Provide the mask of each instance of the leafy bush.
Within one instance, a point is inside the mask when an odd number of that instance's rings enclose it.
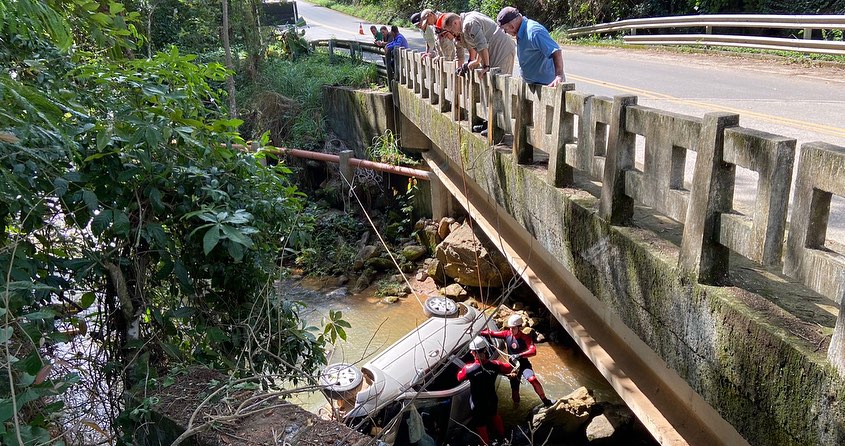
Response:
[[[0,167],[0,345],[6,350],[0,362],[0,444],[47,443],[64,408],[60,395],[79,382],[78,373],[93,373],[86,384],[102,391],[84,393],[111,399],[112,408],[91,416],[115,415],[114,407],[120,407],[122,388],[144,382],[170,363],[198,361],[243,373],[311,371],[324,360],[323,345],[339,333],[306,327],[297,317],[297,305],[273,290],[281,251],[288,240],[303,238],[296,220],[303,206],[302,196],[288,180],[285,166],[267,169],[257,155],[239,152],[232,144],[243,143],[238,133],[239,120],[229,119],[218,88],[228,73],[219,63],[197,64],[196,59],[173,48],[148,59],[133,59],[137,13],[127,13],[121,4],[111,2],[105,10],[94,0],[0,2],[0,67]],[[85,355],[64,358],[59,343],[84,338]],[[97,419],[95,430],[104,431],[112,420]]]
[[[290,128],[285,139],[271,141],[276,145],[305,149],[319,148],[327,137],[322,112],[322,90],[324,85],[346,85],[354,87],[364,87],[373,85],[377,79],[376,69],[372,64],[343,62],[330,65],[327,53],[319,51],[292,61],[275,58],[265,60],[260,67],[257,82],[240,86],[238,102],[245,105],[249,119],[247,132],[256,137],[269,130],[272,134],[275,129],[260,127],[258,117],[267,112],[259,106],[259,99],[267,92],[278,94],[299,104],[298,112],[283,123]]]

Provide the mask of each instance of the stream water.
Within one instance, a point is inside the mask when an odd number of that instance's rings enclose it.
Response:
[[[322,281],[305,279],[299,282],[291,282],[284,285],[290,299],[302,301],[308,307],[299,315],[309,323],[316,325],[332,310],[342,310],[343,319],[351,323],[352,328],[347,330],[348,341],[340,343],[329,355],[329,363],[343,362],[363,365],[372,356],[406,334],[427,318],[423,311],[421,302],[411,295],[391,304],[376,296],[373,286],[360,294],[350,294],[343,288],[328,286]],[[597,402],[623,403],[620,398],[590,362],[578,349],[554,343],[539,343],[537,347],[537,356],[531,359],[534,369],[541,381],[548,396],[553,399],[564,397],[579,387],[584,386],[591,390]],[[507,424],[514,424],[526,419],[531,408],[539,404],[539,399],[526,382],[521,387],[522,403],[515,409],[510,403],[510,391],[506,381],[500,380],[499,389],[500,411]],[[325,398],[319,393],[299,394],[293,401],[316,414],[326,403]],[[434,289],[434,285],[414,282],[412,286],[419,292],[420,288]]]

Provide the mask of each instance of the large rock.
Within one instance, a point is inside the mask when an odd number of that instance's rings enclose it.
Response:
[[[440,240],[445,240],[451,232],[452,227],[451,225],[455,223],[454,219],[450,217],[443,217],[438,224],[437,234]]]
[[[421,219],[415,225],[414,231],[419,244],[427,248],[428,251],[432,253],[435,252],[436,246],[443,240],[438,237],[438,226],[433,220]]]
[[[595,442],[609,438],[616,432],[614,427],[604,414],[602,414],[592,419],[586,429],[586,437],[589,442]]]
[[[468,224],[464,224],[451,233],[436,248],[435,255],[438,261],[442,264],[445,274],[464,286],[483,287],[501,287],[508,283],[513,277],[513,272],[507,261],[487,240],[476,236]]]
[[[417,245],[410,245],[402,248],[402,255],[409,261],[415,261],[426,255],[428,251],[425,247]]]
[[[581,387],[558,401],[550,407],[541,409],[532,417],[531,423],[533,428],[539,433],[554,432],[555,435],[570,435],[576,432],[589,421],[591,411],[596,402],[588,388]],[[540,438],[544,438],[541,433]]]
[[[365,265],[366,261],[376,256],[379,252],[379,247],[375,245],[364,245],[358,252],[353,262],[352,266],[353,270],[357,271],[362,269]]]
[[[458,284],[450,284],[441,290],[442,294],[458,302],[468,299],[468,294],[466,290],[462,286]]]
[[[585,432],[588,440],[591,444],[606,444],[605,440],[609,439],[619,432],[619,435],[624,435],[625,430],[630,428],[635,416],[626,405],[603,403],[603,407],[602,414],[593,418],[588,425]]]

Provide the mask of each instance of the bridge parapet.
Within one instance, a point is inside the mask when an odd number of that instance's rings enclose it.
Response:
[[[455,76],[454,64],[420,57],[416,51],[401,50],[397,80],[459,121],[489,121],[488,142],[509,144],[518,164],[533,164],[534,149],[549,154],[548,181],[558,188],[572,184],[573,168],[602,183],[601,215],[613,224],[628,225],[635,204],[645,205],[684,225],[678,265],[701,283],[726,283],[731,251],[763,266],[779,265],[782,261],[796,140],[740,126],[738,115],[710,114],[700,118],[637,105],[635,96],[599,97],[576,91],[571,83],[555,88],[524,83],[520,78],[499,74],[495,69],[483,75],[478,70],[465,77]],[[844,148],[821,143],[805,143],[798,183],[792,222],[793,237],[787,245],[783,272],[839,304],[845,291],[845,258],[824,247],[831,194],[845,196],[845,176],[839,171]],[[732,207],[737,166],[757,172],[756,198],[749,216]],[[645,156],[641,167],[634,163],[637,135],[643,138]],[[687,156],[696,156],[692,182],[683,181]],[[482,109],[482,95],[490,105],[485,114]]]
[[[572,83],[556,88],[525,85],[520,79],[494,72],[457,77],[452,64],[422,58],[406,49],[398,53],[396,76],[402,111],[418,114],[420,128],[456,162],[466,163],[465,170],[491,195],[553,255],[614,310],[633,304],[640,307],[622,317],[657,353],[711,402],[730,420],[744,426],[742,432],[770,439],[752,442],[759,444],[801,444],[804,431],[813,439],[845,439],[845,392],[840,385],[845,374],[845,322],[840,307],[845,288],[845,263],[842,256],[825,246],[831,196],[845,196],[845,148],[815,142],[802,145],[788,239],[786,230],[791,179],[795,162],[796,140],[740,126],[737,114],[715,113],[694,117],[638,105],[636,96],[600,97],[577,91]],[[762,276],[773,277],[772,287],[787,286],[787,278],[773,274],[779,271],[805,285],[794,293],[814,302],[817,320],[802,314],[793,319],[821,328],[820,335],[795,334],[799,347],[782,340],[783,334],[761,320],[740,318],[741,310],[705,297],[725,290],[734,303],[732,282],[743,277],[728,277],[730,262],[761,264]],[[644,207],[675,222],[681,236],[666,243],[645,235],[631,219]],[[751,213],[734,209],[737,166],[756,172],[756,195]],[[605,239],[620,240],[620,233],[662,247],[655,253],[644,255],[628,241],[608,247]],[[769,431],[744,417],[765,405],[766,417],[785,427],[783,432]],[[488,140],[469,136],[467,126],[484,118],[489,122]],[[679,276],[664,281],[659,263],[672,263]],[[550,157],[541,182],[529,176],[541,171],[534,157]],[[737,336],[761,337],[760,346],[738,345]],[[588,196],[575,189],[585,177],[595,186]],[[593,230],[565,226],[598,215],[602,221],[587,220]],[[624,270],[634,261],[653,264],[635,272]],[[765,354],[782,358],[780,363],[759,364]],[[836,396],[797,402],[804,394]],[[645,154],[640,164],[635,160],[638,140]],[[694,165],[691,181],[684,175],[686,164]],[[829,340],[828,361],[819,352]],[[577,204],[558,197],[575,195]],[[834,331],[830,315],[839,312]],[[840,376],[830,372],[828,363],[839,369]],[[771,305],[769,312],[783,311]]]

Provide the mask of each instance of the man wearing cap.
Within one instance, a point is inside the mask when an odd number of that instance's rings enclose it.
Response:
[[[437,37],[437,42],[436,47],[440,57],[448,61],[454,61],[456,58],[456,44],[451,35],[443,28],[446,14],[435,12],[423,19],[427,22],[427,26],[432,27]]]
[[[453,36],[461,44],[456,44],[457,52],[457,60],[460,65],[463,61],[464,48],[469,51],[469,61],[463,64],[459,70],[460,74],[479,68],[485,71],[491,68],[499,68],[501,74],[511,74],[513,70],[513,65],[515,53],[515,44],[493,20],[478,12],[473,11],[459,14],[447,13],[444,22],[444,29]],[[472,127],[472,132],[481,132],[483,136],[487,129],[487,121]],[[481,102],[482,114],[487,115],[487,95],[482,89]],[[484,89],[487,83],[482,83]]]
[[[517,47],[517,55],[523,78],[527,83],[547,85],[553,87],[565,82],[564,66],[562,54],[559,46],[551,37],[547,29],[536,21],[524,17],[516,8],[508,6],[503,8],[497,16],[497,24],[508,34],[516,37]]]
[[[410,17],[410,22],[422,31],[424,39],[426,43],[426,50],[422,57],[436,56],[436,48],[437,38],[435,34],[435,30],[431,27],[428,26],[428,17],[433,14],[430,8],[414,14]]]
[[[512,40],[488,17],[478,12],[473,11],[459,14],[449,13],[445,15],[443,28],[461,43],[456,45],[459,62],[463,62],[464,49],[469,50],[469,60],[465,69],[472,70],[479,68],[487,70],[492,67],[499,68],[502,74],[512,74],[515,52],[515,46]]]

